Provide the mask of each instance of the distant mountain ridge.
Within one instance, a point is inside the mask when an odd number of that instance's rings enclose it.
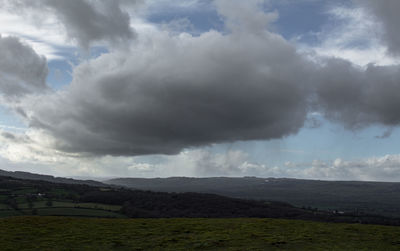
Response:
[[[49,175],[37,174],[28,172],[18,171],[9,171],[1,170],[0,168],[0,176],[6,176],[20,179],[35,180],[46,181],[55,183],[72,184],[81,184],[93,186],[109,186],[97,181],[91,180],[82,180],[74,179],[70,178],[56,177]]]
[[[332,181],[308,180],[281,178],[260,178],[254,177],[232,178],[224,177],[202,178],[172,177],[170,178],[155,178],[151,179],[139,178],[122,178],[106,180],[104,183],[109,184],[123,186],[135,189],[165,192],[186,192],[209,193],[236,198],[275,201],[280,201],[301,207],[310,207],[325,210],[333,210],[351,212],[353,211],[370,213],[394,217],[400,217],[400,183],[394,182],[374,182],[352,181]]]

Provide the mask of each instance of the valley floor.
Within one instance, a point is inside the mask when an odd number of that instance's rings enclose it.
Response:
[[[206,219],[190,218],[168,219],[110,219],[30,216],[0,218],[0,246],[2,250],[400,250],[400,227],[371,225],[326,223],[296,220],[240,218],[234,219]]]

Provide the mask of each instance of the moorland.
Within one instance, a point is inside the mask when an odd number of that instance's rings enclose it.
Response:
[[[146,191],[115,184],[108,184],[89,180],[83,181],[46,176],[42,179],[41,175],[18,172],[0,177],[0,245],[2,250],[283,250],[400,250],[400,219],[391,215],[378,215],[355,210],[342,211],[334,210],[325,210],[308,206],[294,206],[284,201],[255,199],[248,199],[244,196],[229,197],[219,194],[180,191],[172,192]],[[272,189],[269,195],[278,193],[281,180],[276,180],[276,189]],[[287,190],[281,189],[282,199],[289,198]],[[250,191],[250,187],[243,186],[242,191]],[[186,186],[182,183],[182,187],[190,188],[194,185]],[[393,213],[399,208],[393,206]],[[271,182],[264,179],[262,184]],[[241,178],[242,185],[244,179],[256,178]],[[137,182],[138,186],[143,183]]]

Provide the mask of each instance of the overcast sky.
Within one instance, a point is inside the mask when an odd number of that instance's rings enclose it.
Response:
[[[181,1],[153,0],[0,0],[0,169],[19,170],[62,176],[89,176],[93,177],[246,176],[306,178],[312,179],[400,181],[400,33],[398,29],[400,5],[399,0],[350,0],[334,1],[312,0],[185,0]]]

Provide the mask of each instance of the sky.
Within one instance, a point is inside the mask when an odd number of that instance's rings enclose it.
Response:
[[[189,176],[193,177],[234,176],[282,177],[307,179],[344,180],[400,181],[400,44],[400,34],[398,30],[400,2],[396,0],[348,0],[334,1],[312,0],[184,0],[180,1],[154,0],[0,0],[0,169],[73,177],[156,177]]]

